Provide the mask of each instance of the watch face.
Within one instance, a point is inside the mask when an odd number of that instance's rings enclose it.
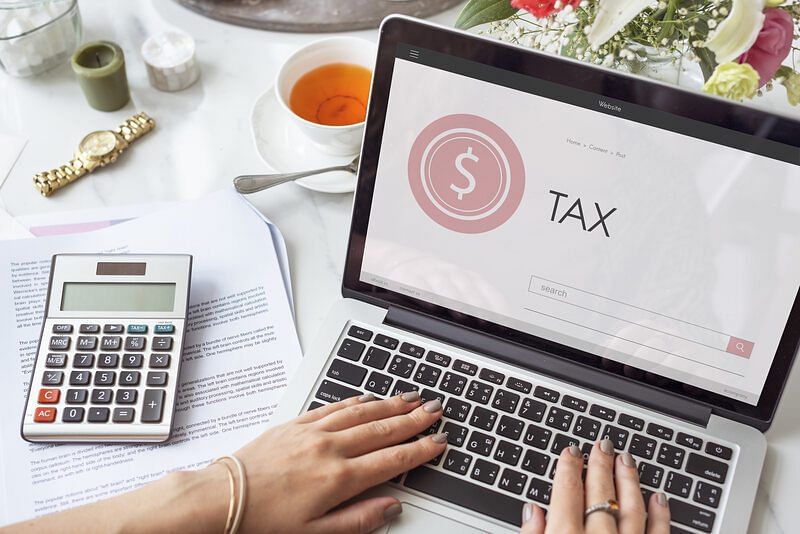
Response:
[[[90,157],[101,157],[106,155],[113,151],[117,144],[116,136],[110,131],[97,131],[89,134],[82,140],[79,146],[79,151]]]

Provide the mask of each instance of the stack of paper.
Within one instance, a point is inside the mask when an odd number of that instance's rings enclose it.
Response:
[[[0,401],[3,406],[0,433],[0,526],[101,499],[138,487],[173,470],[201,467],[217,456],[234,451],[264,430],[287,382],[300,362],[301,352],[293,320],[290,283],[283,242],[278,230],[237,194],[230,190],[89,233],[0,242]],[[38,340],[46,296],[50,258],[54,253],[188,253],[194,256],[189,318],[172,440],[159,445],[34,445],[21,440],[20,423]]]

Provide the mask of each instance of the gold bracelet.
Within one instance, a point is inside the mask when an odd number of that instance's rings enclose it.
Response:
[[[230,530],[234,518],[235,500],[235,484],[233,471],[230,468],[225,462],[222,462],[218,459],[211,463],[221,463],[227,472],[229,484],[229,496],[230,494],[228,512],[223,534],[227,534]]]
[[[229,515],[226,527],[225,534],[236,534],[241,524],[243,517],[246,500],[246,473],[242,463],[235,455],[226,455],[216,459],[213,463],[219,462],[224,464],[231,477],[233,477],[233,472],[224,460],[229,460],[236,466],[238,473],[238,486],[237,499],[234,499],[233,488],[231,485],[231,500],[229,508]],[[234,500],[237,500],[235,513],[233,516],[232,524],[230,524],[231,514],[233,507]]]

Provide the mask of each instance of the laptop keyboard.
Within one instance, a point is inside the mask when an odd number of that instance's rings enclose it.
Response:
[[[547,511],[558,456],[565,447],[576,444],[583,452],[585,460],[597,439],[610,438],[618,452],[629,451],[637,460],[643,498],[648,499],[655,490],[667,494],[672,515],[672,532],[711,532],[727,489],[726,480],[734,449],[693,433],[686,433],[638,415],[632,415],[619,406],[597,404],[587,399],[501,370],[459,358],[356,325],[348,326],[307,409],[370,392],[381,398],[409,391],[419,391],[423,402],[438,398],[444,406],[443,418],[424,433],[448,432],[448,447],[442,455],[391,482],[517,526],[525,500],[535,501]]]

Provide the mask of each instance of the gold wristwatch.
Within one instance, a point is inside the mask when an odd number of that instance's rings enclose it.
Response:
[[[86,135],[80,143],[74,159],[65,165],[52,170],[36,174],[34,178],[34,184],[44,197],[50,196],[54,192],[98,168],[114,162],[123,151],[135,140],[151,131],[156,125],[155,121],[144,112],[140,112],[128,119],[115,130],[96,131]]]

